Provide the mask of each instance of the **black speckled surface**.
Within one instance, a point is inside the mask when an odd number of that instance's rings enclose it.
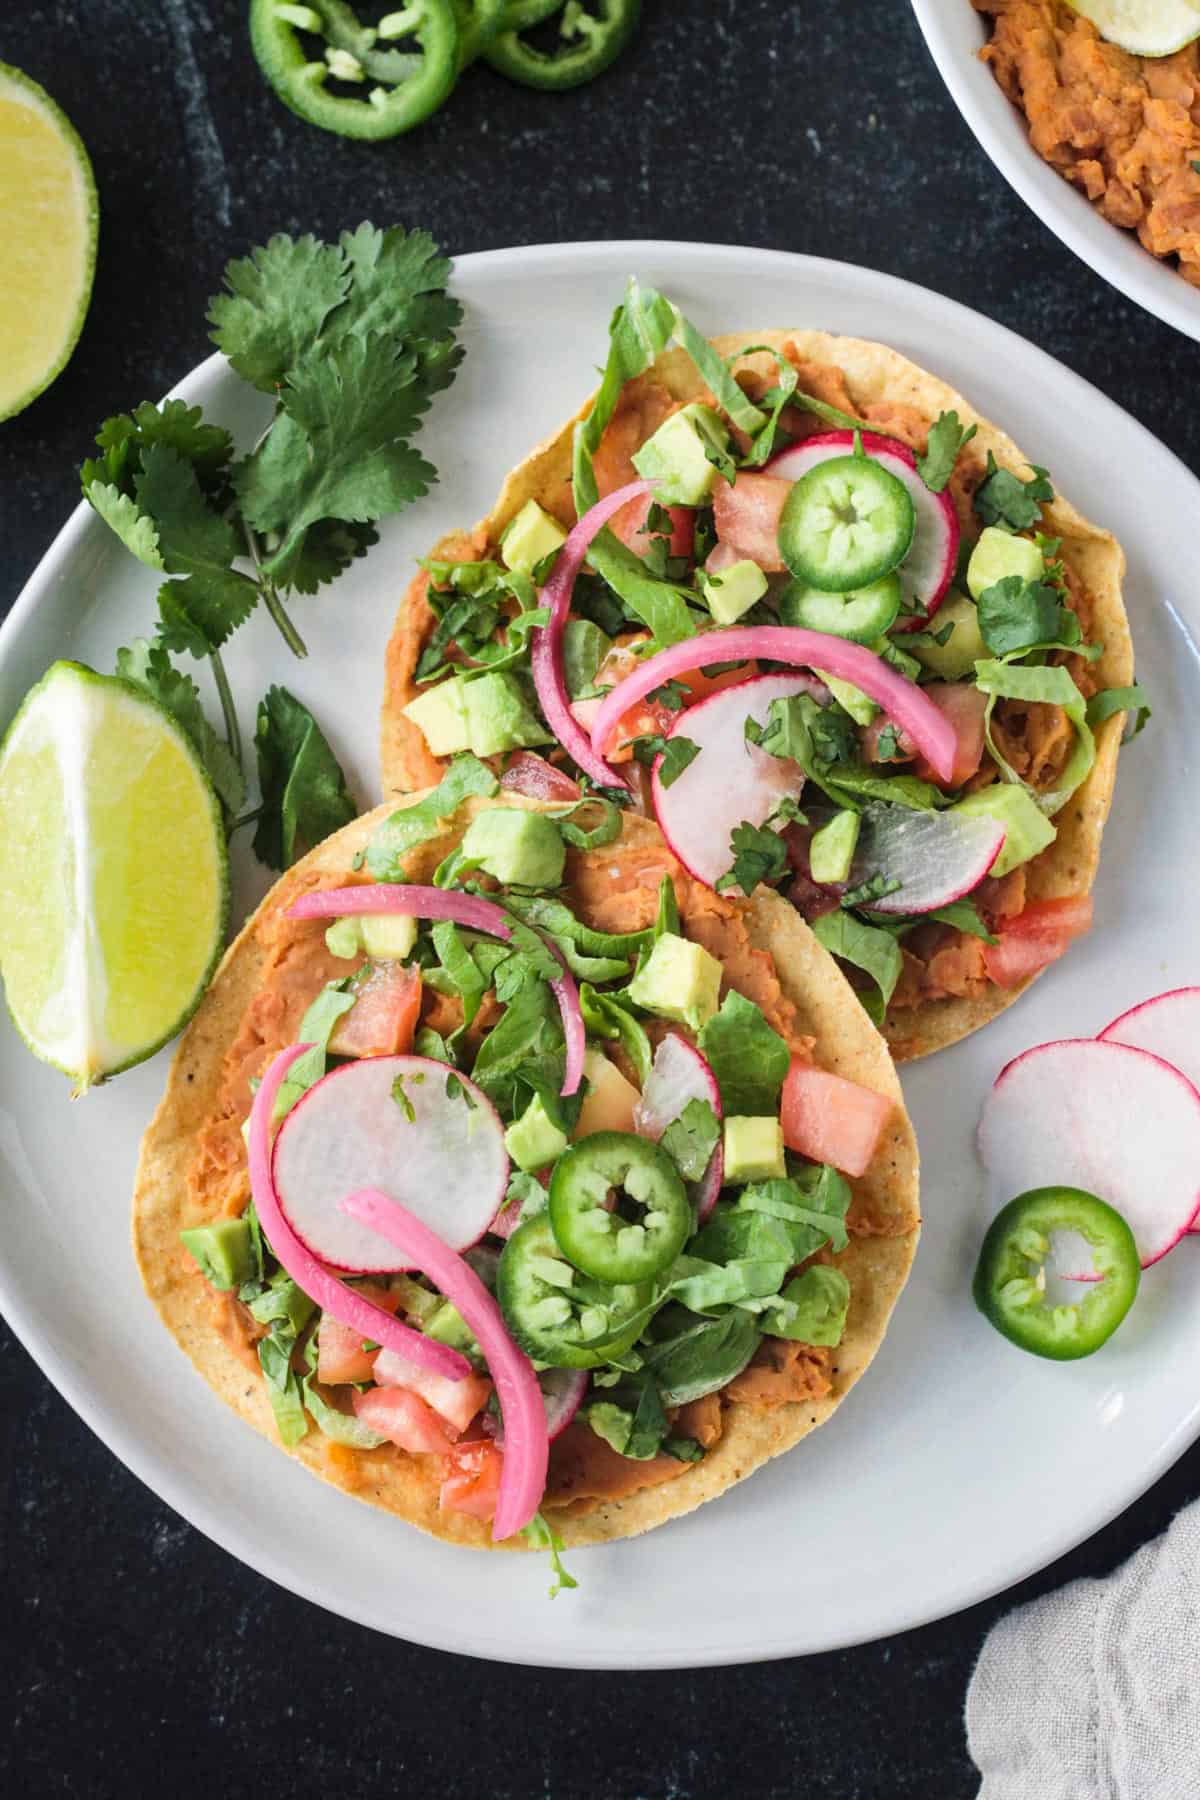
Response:
[[[538,97],[477,70],[428,128],[386,146],[358,147],[312,131],[281,108],[260,81],[246,44],[243,0],[64,0],[1,9],[0,56],[40,79],[70,113],[93,155],[104,215],[92,314],[70,369],[26,415],[0,427],[0,612],[9,605],[76,498],[75,466],[104,414],[163,391],[209,350],[202,313],[225,260],[277,229],[331,233],[366,216],[423,223],[452,251],[580,237],[676,237],[759,244],[870,263],[951,294],[1024,333],[1103,388],[1200,468],[1194,346],[1105,288],[1024,209],[978,151],[929,62],[905,0],[855,0],[838,8],[764,0],[647,0],[640,41],[606,79],[572,97]],[[166,1790],[234,1796],[431,1794],[697,1800],[740,1794],[867,1800],[956,1800],[977,1790],[960,1725],[964,1686],[987,1625],[1016,1598],[1113,1566],[1200,1491],[1200,1450],[1191,1453],[1121,1520],[1012,1595],[883,1644],[796,1662],[704,1673],[604,1676],[505,1671],[388,1641],[326,1615],[259,1580],[168,1512],[91,1436],[0,1326],[0,1792],[128,1800]]]

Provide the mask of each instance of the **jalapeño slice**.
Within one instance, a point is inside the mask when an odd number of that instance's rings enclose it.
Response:
[[[1126,1221],[1106,1202],[1082,1190],[1068,1187],[1045,1187],[1024,1193],[1007,1204],[995,1218],[984,1240],[972,1287],[976,1304],[993,1326],[1018,1346],[1039,1356],[1061,1360],[1077,1359],[1092,1354],[1115,1332],[1136,1297],[1141,1274],[1136,1242]],[[1074,1232],[1083,1237],[1092,1250],[1097,1282],[1077,1283],[1080,1299],[1075,1303],[1049,1303],[1046,1296],[1045,1268],[1054,1232]]]
[[[571,1263],[585,1274],[609,1283],[637,1283],[650,1280],[673,1263],[694,1228],[693,1209],[683,1181],[671,1157],[655,1143],[629,1133],[602,1130],[568,1147],[555,1165],[549,1188],[549,1215],[556,1240]]]
[[[364,27],[347,0],[312,0],[296,5],[287,0],[250,0],[250,34],[256,60],[280,99],[305,121],[346,137],[372,140],[387,139],[415,127],[439,107],[453,87],[459,68],[460,33],[453,0],[415,0],[384,16],[377,27]],[[344,91],[329,90],[331,81]]]
[[[558,26],[559,45],[546,51],[515,29],[504,30],[484,50],[487,61],[502,74],[525,85],[546,90],[561,91],[584,84],[602,73],[617,57],[635,33],[640,14],[639,0],[566,0]],[[530,0],[517,0],[512,10],[522,23],[535,24],[557,8],[544,9]]]
[[[546,1212],[522,1223],[505,1245],[497,1271],[497,1297],[513,1339],[535,1361],[555,1367],[595,1368],[627,1351],[644,1327],[654,1299],[651,1285],[608,1285],[580,1274],[566,1259],[557,1242]]]
[[[784,504],[778,528],[779,549],[790,571],[808,586],[839,595],[858,592],[882,580],[899,566],[911,547],[915,531],[915,510],[912,498],[901,481],[870,456],[853,454],[825,460],[796,481]]]
[[[842,594],[823,591],[798,581],[791,583],[781,596],[779,604],[780,619],[785,624],[838,636],[854,642],[871,645],[884,636],[894,623],[900,612],[902,593],[898,577],[893,573],[857,592]]]

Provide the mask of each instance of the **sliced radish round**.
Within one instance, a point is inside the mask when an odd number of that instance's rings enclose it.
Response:
[[[1138,1004],[1121,1015],[1097,1035],[1101,1041],[1117,1042],[1148,1051],[1169,1062],[1200,1090],[1200,986],[1171,990]],[[1190,1230],[1200,1232],[1200,1222],[1194,1222]]]
[[[562,1434],[575,1417],[587,1392],[590,1379],[590,1371],[562,1368],[541,1370],[537,1376],[545,1409],[547,1436],[550,1443]],[[505,1444],[503,1423],[493,1412],[484,1412],[481,1421],[483,1429],[503,1449]]]
[[[650,1076],[634,1109],[634,1127],[639,1134],[657,1142],[693,1098],[710,1102],[719,1124],[724,1116],[719,1087],[710,1065],[698,1049],[674,1031],[663,1038],[656,1051]],[[715,1204],[723,1179],[724,1160],[723,1141],[719,1138],[702,1177],[692,1187],[699,1225],[704,1223]]]
[[[904,484],[913,501],[916,513],[916,527],[912,545],[898,571],[906,606],[930,616],[938,609],[953,579],[959,553],[960,529],[957,513],[949,493],[934,493],[920,477],[913,451],[899,441],[866,431],[861,434],[864,450]],[[818,434],[780,452],[767,464],[765,473],[795,482],[821,462],[853,452],[855,434],[847,429]]]
[[[782,797],[799,795],[805,778],[798,764],[770,755],[745,740],[744,726],[748,716],[765,726],[773,700],[807,692],[824,705],[830,693],[816,678],[802,674],[769,674],[722,689],[678,715],[670,734],[698,744],[701,752],[668,787],[660,779],[662,757],[656,760],[652,775],[652,795],[657,820],[674,854],[695,877],[711,887],[729,870],[734,857],[729,844],[734,828],[744,821],[760,827],[777,809]]]
[[[332,1071],[308,1091],[286,1116],[276,1139],[272,1170],[281,1208],[295,1235],[325,1264],[353,1273],[383,1273],[407,1267],[383,1239],[339,1210],[340,1203],[350,1191],[372,1187],[395,1197],[454,1251],[477,1243],[489,1226],[505,1193],[509,1170],[501,1120],[482,1090],[447,1064],[419,1056],[395,1055],[360,1059]]]
[[[979,1147],[997,1202],[1045,1185],[1074,1186],[1099,1196],[1121,1213],[1133,1232],[1143,1268],[1159,1260],[1186,1234],[1200,1207],[1200,1093],[1175,1067],[1149,1052],[1114,1042],[1079,1039],[1048,1043],[1025,1052],[1002,1069],[984,1105],[979,1130]],[[1091,1269],[1058,1271],[1069,1279],[1091,1279]]]
[[[869,804],[864,810],[849,886],[856,888],[876,877],[901,883],[897,890],[864,900],[871,911],[900,915],[930,912],[967,895],[982,881],[996,860],[1005,841],[1005,827],[987,816],[970,817],[952,812],[924,812],[883,804]]]

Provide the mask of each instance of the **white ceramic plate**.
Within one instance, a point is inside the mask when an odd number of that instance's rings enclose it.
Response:
[[[988,38],[987,24],[967,0],[913,0],[914,10],[929,49],[954,100],[985,152],[1019,195],[1054,234],[1123,295],[1191,337],[1200,340],[1200,291],[1186,282],[1173,265],[1158,259],[1142,248],[1135,234],[1105,220],[1089,200],[1038,155],[1030,143],[1025,119],[1007,99],[977,54]]]
[[[629,271],[663,287],[708,331],[812,324],[885,339],[959,386],[1053,473],[1065,493],[1115,528],[1130,550],[1129,605],[1157,716],[1123,764],[1098,892],[1097,929],[1020,1004],[981,1035],[905,1074],[923,1151],[925,1231],[913,1276],[877,1364],[826,1429],[716,1503],[643,1539],[573,1555],[580,1592],[546,1602],[547,1571],[531,1558],[457,1552],[321,1484],[230,1415],[193,1372],[144,1299],[129,1248],[128,1205],[140,1134],[163,1088],[167,1056],[72,1104],[64,1080],[29,1058],[6,1023],[0,1027],[0,1306],[44,1371],[122,1461],[199,1528],[270,1578],[349,1618],[444,1649],[518,1662],[621,1668],[732,1662],[828,1649],[916,1625],[970,1603],[1038,1568],[1105,1523],[1168,1466],[1200,1431],[1200,1308],[1194,1303],[1199,1244],[1186,1244],[1148,1275],[1136,1313],[1105,1353],[1079,1365],[1049,1365],[1015,1351],[979,1319],[968,1291],[985,1208],[971,1137],[986,1084],[1016,1050],[1064,1032],[1093,1032],[1138,997],[1197,977],[1178,901],[1200,878],[1193,771],[1200,676],[1189,631],[1197,622],[1193,530],[1200,494],[1183,465],[1108,400],[1019,338],[950,302],[884,275],[779,253],[662,243],[538,247],[462,258],[454,283],[467,308],[467,362],[455,388],[436,405],[422,443],[444,478],[436,495],[387,528],[381,546],[333,589],[295,608],[312,657],[294,666],[264,620],[240,632],[228,656],[244,720],[269,680],[283,679],[318,710],[367,804],[377,795],[375,732],[384,640],[413,562],[446,530],[483,514],[507,469],[579,403],[604,352],[608,316]],[[0,636],[0,722],[53,657],[68,655],[110,668],[115,647],[150,624],[155,582],[82,507],[49,551]],[[257,427],[238,381],[213,357],[178,389],[247,434]]]

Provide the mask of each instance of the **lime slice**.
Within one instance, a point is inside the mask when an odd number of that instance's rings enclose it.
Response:
[[[1132,54],[1149,57],[1168,56],[1200,37],[1200,0],[1069,0],[1075,11],[1090,20],[1105,39]]]
[[[26,698],[0,749],[0,962],[9,1010],[32,1052],[73,1076],[77,1093],[151,1054],[183,1025],[206,987],[224,938],[228,912],[227,856],[219,804],[189,741],[170,716],[132,684],[59,661]]]
[[[97,244],[98,207],[94,178],[85,148],[68,120],[43,89],[18,70],[0,62],[0,239],[3,243],[3,275],[0,279],[0,421],[18,413],[51,383],[66,364],[79,337],[90,299]]]

